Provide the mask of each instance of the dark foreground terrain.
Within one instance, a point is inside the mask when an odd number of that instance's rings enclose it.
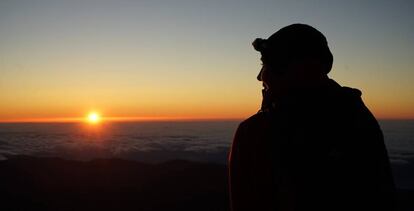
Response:
[[[228,210],[228,203],[226,173],[225,166],[221,165],[196,163],[184,161],[173,161],[160,164],[147,164],[131,161],[115,159],[105,159],[86,162],[65,160],[57,158],[36,158],[19,156],[0,162],[0,204],[1,210],[123,210]]]
[[[193,211],[212,210],[229,210],[226,167],[218,164],[208,164],[185,161],[174,161],[158,164],[148,164],[132,161],[116,159],[102,159],[85,162],[79,161],[73,161],[56,158],[38,158],[22,156],[17,156],[0,162],[0,204],[1,210],[104,210],[177,210],[184,211],[189,210]],[[401,191],[397,192],[398,210],[414,210],[414,191]]]

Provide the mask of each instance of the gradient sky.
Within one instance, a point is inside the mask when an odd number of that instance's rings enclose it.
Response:
[[[56,0],[0,0],[0,121],[32,119],[64,118],[84,116],[88,111],[95,110],[106,116],[116,117],[171,118],[247,118],[259,109],[261,84],[255,79],[260,67],[260,55],[252,49],[251,42],[257,37],[266,38],[283,26],[298,22],[312,25],[326,35],[334,58],[334,66],[329,76],[343,85],[361,89],[366,104],[378,118],[414,118],[414,1],[224,1],[212,1],[200,0],[177,1],[139,0],[135,1],[79,0],[62,1]]]

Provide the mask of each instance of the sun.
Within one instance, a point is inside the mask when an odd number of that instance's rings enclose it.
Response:
[[[95,124],[100,122],[101,120],[101,118],[99,114],[95,112],[92,112],[88,114],[87,118],[87,122],[92,123],[90,124]]]

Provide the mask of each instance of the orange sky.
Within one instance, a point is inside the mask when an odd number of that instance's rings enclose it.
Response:
[[[362,90],[365,103],[379,119],[414,119],[414,21],[411,3],[392,3],[388,1],[378,1],[375,6],[357,1],[327,3],[325,7],[320,7],[312,2],[240,1],[237,6],[228,2],[215,3],[204,1],[174,1],[174,3],[153,1],[61,1],[52,3],[45,0],[33,1],[0,1],[0,122],[17,121],[69,121],[80,120],[93,110],[99,111],[105,118],[134,120],[151,119],[245,119],[258,111],[261,100],[261,84],[255,80],[260,67],[260,57],[250,44],[257,37],[266,38],[281,27],[298,22],[310,24],[325,34],[334,57],[334,65],[330,76],[341,84]]]

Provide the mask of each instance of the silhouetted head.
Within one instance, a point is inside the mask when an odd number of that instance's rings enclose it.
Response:
[[[320,80],[326,78],[331,69],[333,61],[333,57],[329,49],[327,41],[323,34],[311,26],[303,24],[293,24],[283,28],[276,32],[267,39],[257,38],[253,43],[254,48],[261,53],[263,66],[258,76],[258,80],[263,81],[265,88],[275,92],[279,92],[294,87],[307,86]]]

